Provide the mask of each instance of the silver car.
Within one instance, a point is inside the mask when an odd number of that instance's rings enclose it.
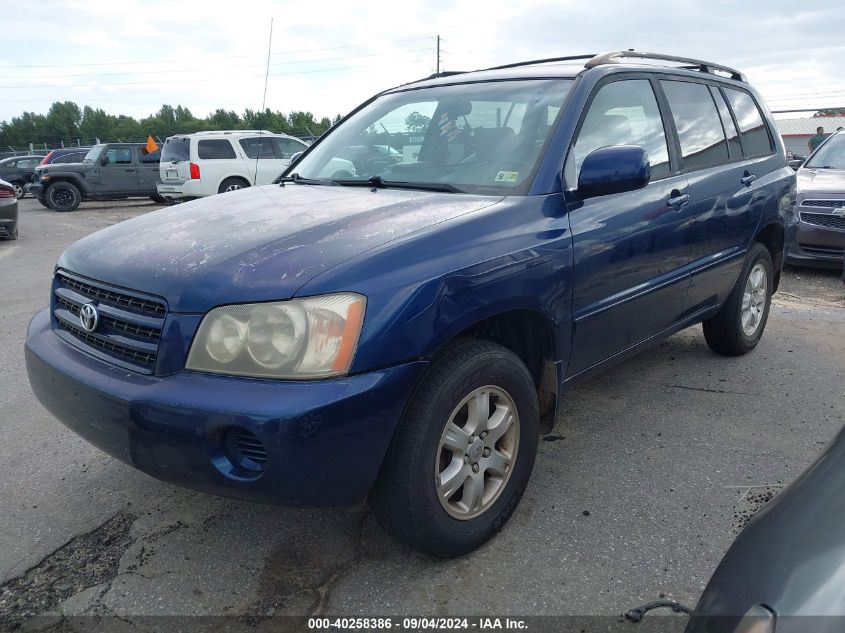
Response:
[[[11,184],[3,180],[0,180],[0,239],[7,239],[12,240],[17,239],[18,233],[18,201],[15,187]]]
[[[845,132],[840,131],[827,138],[798,170],[796,213],[799,219],[798,228],[786,249],[786,261],[791,264],[836,267],[842,267],[845,254]]]

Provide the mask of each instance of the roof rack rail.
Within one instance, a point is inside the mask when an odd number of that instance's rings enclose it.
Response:
[[[485,70],[498,70],[545,63],[568,61],[575,61],[585,59],[592,59],[596,57],[596,54],[583,54],[581,55],[565,56],[532,60],[502,65],[484,69]]]
[[[727,73],[731,79],[747,83],[747,79],[744,74],[737,70],[723,65],[696,59],[664,54],[630,50],[623,51],[608,52],[596,55],[585,64],[585,68],[592,68],[602,65],[620,63],[620,59],[627,58],[657,60],[685,64],[684,68],[712,74],[716,71]]]

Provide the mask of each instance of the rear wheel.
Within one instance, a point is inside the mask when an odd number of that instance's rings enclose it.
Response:
[[[717,353],[734,356],[742,355],[754,349],[762,336],[768,317],[771,301],[773,285],[773,266],[769,250],[761,243],[754,243],[749,252],[742,270],[730,295],[718,313],[712,318],[703,322],[704,335],[708,346]]]
[[[49,208],[61,212],[68,212],[77,209],[81,201],[81,194],[78,188],[71,183],[60,181],[50,185],[46,192],[46,197]]]
[[[488,341],[466,340],[448,349],[435,361],[411,397],[369,500],[382,524],[392,533],[413,547],[436,556],[457,556],[475,549],[494,535],[506,522],[521,499],[533,468],[539,435],[539,420],[536,390],[531,376],[522,361],[508,349]]]
[[[236,177],[231,177],[225,179],[220,185],[218,189],[218,193],[230,192],[249,187],[250,186],[248,182],[242,178]]]
[[[24,196],[24,191],[23,184],[19,183],[10,183],[12,186],[14,190],[15,194],[16,197],[20,199]]]

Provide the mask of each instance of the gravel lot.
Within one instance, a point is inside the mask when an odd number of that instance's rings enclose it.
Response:
[[[24,371],[23,342],[29,317],[47,303],[52,267],[64,247],[99,228],[159,208],[149,202],[86,203],[75,213],[58,215],[27,199],[21,201],[19,241],[1,243],[0,348],[3,402],[0,431],[0,621],[14,621],[26,613],[113,614],[125,618],[161,614],[224,614],[248,617],[272,614],[543,614],[614,615],[664,594],[692,605],[738,530],[758,507],[798,475],[842,425],[845,412],[845,289],[836,272],[788,269],[772,309],[766,334],[755,352],[743,358],[723,359],[708,351],[699,327],[687,330],[578,388],[564,401],[555,432],[542,442],[532,481],[520,508],[500,535],[471,556],[449,561],[427,559],[390,539],[364,507],[344,509],[297,509],[270,507],[217,498],[162,484],[97,451],[59,424],[34,400]]]

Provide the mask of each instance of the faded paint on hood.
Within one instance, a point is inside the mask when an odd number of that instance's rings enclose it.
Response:
[[[164,297],[174,312],[203,312],[219,304],[287,299],[316,275],[370,249],[435,224],[495,204],[501,198],[408,190],[356,188],[289,184],[283,188],[272,184],[209,197],[146,214],[97,232],[71,245],[59,259],[58,267],[103,282]]]
[[[845,170],[823,169],[815,169],[803,168],[798,171],[797,178],[798,190],[799,194],[818,193],[836,193],[845,194]]]

